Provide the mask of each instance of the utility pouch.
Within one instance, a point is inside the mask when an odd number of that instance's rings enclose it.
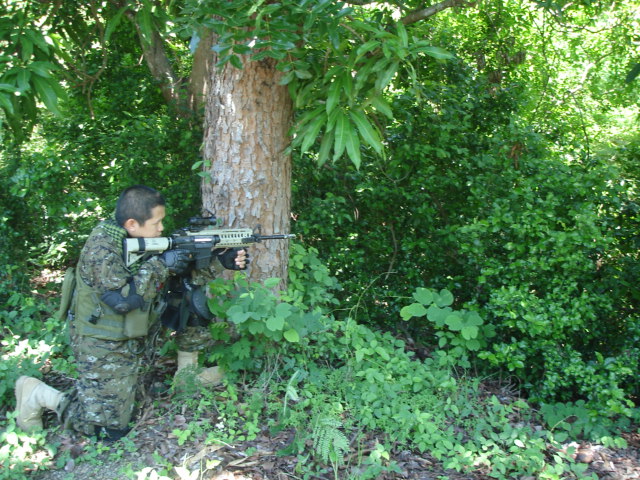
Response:
[[[128,338],[136,338],[148,335],[150,324],[150,317],[149,306],[143,310],[141,309],[136,309],[125,315],[124,322],[124,335]]]
[[[75,268],[71,267],[66,270],[66,272],[62,283],[60,307],[55,316],[56,320],[63,321],[67,319],[67,314],[71,306],[73,296],[76,284]]]

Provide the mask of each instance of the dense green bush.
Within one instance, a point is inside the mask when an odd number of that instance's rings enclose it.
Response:
[[[521,120],[518,89],[491,87],[459,68],[447,67],[451,84],[433,88],[421,104],[400,95],[393,102],[398,122],[388,127],[389,157],[364,163],[360,170],[326,167],[313,172],[302,161],[295,164],[308,183],[294,190],[295,230],[309,244],[315,246],[345,289],[339,296],[344,308],[352,308],[357,319],[393,331],[403,329],[420,344],[432,345],[435,332],[432,325],[416,322],[398,326],[398,311],[416,284],[459,292],[456,307],[469,306],[495,329],[496,336],[480,356],[483,368],[503,370],[518,377],[528,393],[538,400],[587,400],[593,409],[611,413],[628,413],[629,399],[638,389],[634,373],[638,369],[637,298],[631,277],[638,271],[637,239],[637,191],[606,158],[592,157],[573,147],[552,145]],[[617,160],[628,167],[638,160],[626,149],[626,160]],[[328,192],[320,197],[310,192]]]

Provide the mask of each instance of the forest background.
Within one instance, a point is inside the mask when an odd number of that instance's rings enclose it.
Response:
[[[0,158],[0,321],[3,329],[0,393],[2,397],[4,474],[63,466],[69,455],[44,434],[27,435],[17,430],[12,415],[14,382],[20,374],[74,376],[62,322],[55,317],[63,271],[74,263],[92,226],[110,213],[119,190],[136,182],[160,189],[168,199],[169,232],[206,207],[234,227],[253,227],[258,223],[298,235],[291,245],[256,246],[251,276],[217,281],[212,287],[220,300],[209,305],[223,321],[210,328],[219,345],[207,353],[206,363],[221,363],[229,373],[223,394],[242,405],[240,416],[231,400],[213,409],[228,427],[185,428],[187,438],[231,443],[253,439],[262,426],[296,432],[287,452],[297,456],[296,475],[371,478],[395,472],[394,454],[404,449],[431,455],[452,472],[479,472],[490,477],[585,478],[585,469],[563,445],[571,441],[624,442],[617,436],[638,421],[640,330],[638,322],[640,137],[639,133],[640,5],[637,1],[445,1],[437,3],[226,2],[28,2],[4,0],[0,12],[0,104],[3,125]],[[258,118],[287,132],[271,178],[258,158],[217,144],[231,109],[220,102],[247,74],[262,69],[268,72],[241,95],[273,100],[268,108],[291,115]],[[214,57],[204,101],[184,86],[195,78],[198,51],[204,44]],[[161,43],[175,77],[163,76],[149,53]],[[348,452],[375,431],[375,447],[353,459]],[[261,127],[246,123],[242,139],[262,144]],[[488,386],[517,396],[487,395]],[[159,461],[156,470],[179,475]],[[287,97],[270,96],[279,87]],[[170,340],[161,349],[172,353]]]

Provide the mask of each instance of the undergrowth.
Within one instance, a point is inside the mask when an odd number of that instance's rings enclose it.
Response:
[[[434,348],[425,359],[418,359],[404,340],[361,324],[347,312],[335,311],[334,290],[340,287],[317,260],[316,252],[295,245],[292,289],[276,295],[271,290],[278,282],[268,280],[265,285],[249,283],[240,273],[232,282],[215,281],[211,286],[216,295],[209,306],[226,321],[212,327],[212,334],[227,339],[210,352],[209,360],[221,364],[228,373],[222,390],[200,388],[185,396],[175,396],[176,407],[189,409],[194,419],[172,431],[179,447],[193,441],[203,445],[234,444],[255,440],[261,433],[296,432],[292,442],[278,454],[296,457],[295,475],[299,478],[378,478],[386,472],[402,471],[394,456],[403,450],[430,457],[452,472],[480,473],[490,478],[507,479],[527,475],[542,479],[597,478],[586,474],[587,464],[575,463],[570,442],[587,439],[623,448],[625,442],[615,435],[627,420],[597,419],[592,408],[584,402],[542,405],[533,405],[520,398],[487,389],[491,383],[472,374],[479,353],[490,341],[492,333],[478,313],[454,308],[453,292],[418,288],[399,313],[403,321],[429,321],[435,333]],[[62,328],[51,315],[45,315],[38,337],[26,340],[24,329],[5,338],[3,350],[2,382],[5,404],[13,404],[10,390],[17,374],[40,374],[45,361],[72,375],[72,367],[62,359]],[[9,411],[3,423],[1,461],[11,466],[0,471],[0,478],[14,478],[17,473],[32,469],[62,468],[68,455],[47,441],[46,433],[26,434],[18,430]],[[154,466],[130,465],[123,478],[202,478],[202,472],[216,467],[212,464],[199,471],[190,471],[183,465],[168,465],[159,459]],[[108,447],[94,442],[79,462],[105,454],[108,461],[136,448],[134,436]],[[25,297],[21,302],[6,300],[2,318],[35,322]],[[5,323],[19,329],[20,322]]]

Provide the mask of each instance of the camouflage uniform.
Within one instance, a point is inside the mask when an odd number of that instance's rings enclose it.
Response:
[[[126,429],[132,417],[142,354],[148,346],[146,337],[111,340],[84,330],[78,319],[70,314],[69,329],[71,346],[76,359],[78,376],[74,391],[69,395],[70,402],[63,415],[65,426],[92,436],[97,425],[117,430]],[[81,253],[77,268],[77,282],[82,281],[94,291],[96,300],[103,292],[124,288],[131,280],[135,285],[136,291],[147,302],[151,303],[161,296],[163,285],[169,277],[168,269],[157,255],[141,263],[127,267],[124,261],[122,241],[127,235],[126,230],[117,225],[114,220],[107,220],[96,227],[89,237]],[[175,336],[180,349],[191,351],[202,347],[205,342],[211,340],[207,327],[189,327]],[[202,278],[210,277],[222,267],[213,266],[209,275],[197,274]]]

